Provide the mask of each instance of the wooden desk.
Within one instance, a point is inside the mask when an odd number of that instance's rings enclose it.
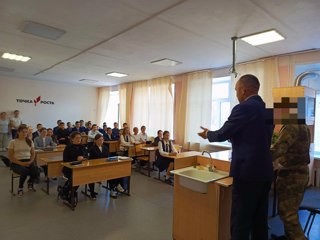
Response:
[[[63,155],[64,147],[59,147],[61,148],[57,148],[51,151],[35,150],[36,157],[35,155],[36,162],[38,166],[47,165],[42,161],[39,160],[42,158],[47,158],[59,156],[59,157]]]
[[[115,153],[119,151],[120,143],[119,141],[104,141],[105,144],[108,144],[109,153]]]
[[[148,152],[149,157],[148,166],[148,177],[150,177],[151,166],[151,162],[154,162],[156,157],[156,153],[155,153],[158,149],[158,147],[157,146],[153,146],[147,147],[149,146],[147,146],[141,147],[141,150]]]
[[[110,162],[106,162],[106,158],[102,159],[94,159],[86,161],[79,165],[70,165],[70,163],[62,163],[62,166],[66,167],[72,170],[72,177],[71,182],[73,187],[87,184],[96,182],[100,182],[113,179],[124,177],[129,177],[128,186],[128,195],[130,195],[130,185],[131,167],[131,163],[132,159],[114,161]],[[72,188],[71,195],[71,203],[70,207],[73,211],[75,208],[75,198],[74,200],[75,193],[74,188]]]
[[[47,184],[47,188],[45,189],[42,188],[43,191],[49,195],[49,188],[50,178],[60,176],[62,176],[62,167],[61,163],[63,162],[63,157],[62,155],[60,156],[56,156],[45,158],[40,158],[38,162],[42,165],[40,166],[46,165],[48,170],[47,173],[47,178],[46,180]]]

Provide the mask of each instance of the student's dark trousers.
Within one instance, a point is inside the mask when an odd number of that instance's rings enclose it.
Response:
[[[231,223],[231,240],[268,240],[268,197],[271,185],[271,181],[245,181],[237,179],[234,179],[232,189],[232,200]]]
[[[23,188],[24,183],[28,176],[30,176],[28,183],[33,183],[34,181],[37,177],[37,168],[33,163],[26,167],[27,166],[23,166],[13,163],[11,165],[11,169],[16,173],[20,175],[19,184],[19,188]],[[28,159],[24,159],[19,161],[25,162],[30,160]]]

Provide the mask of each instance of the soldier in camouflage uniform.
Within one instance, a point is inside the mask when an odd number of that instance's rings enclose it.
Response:
[[[277,142],[273,145],[271,149],[273,156],[273,161],[277,163],[278,167],[278,174],[276,184],[278,199],[278,207],[279,215],[284,225],[285,233],[285,237],[281,237],[277,239],[302,240],[307,239],[304,234],[301,226],[299,222],[298,212],[300,204],[302,202],[305,189],[308,183],[309,175],[309,170],[308,165],[310,162],[309,150],[310,144],[310,132],[308,128],[305,124],[287,124],[281,128]]]

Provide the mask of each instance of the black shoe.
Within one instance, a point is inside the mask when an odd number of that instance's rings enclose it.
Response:
[[[172,182],[170,178],[169,179],[165,179],[164,182],[168,184],[172,185]]]
[[[33,183],[28,183],[28,190],[32,192],[36,192],[36,189],[34,189]]]
[[[283,236],[278,236],[274,234],[271,234],[271,239],[274,240],[287,240],[286,236],[282,235]]]
[[[91,201],[92,200],[96,200],[96,198],[97,198],[95,193],[91,193],[90,196]]]

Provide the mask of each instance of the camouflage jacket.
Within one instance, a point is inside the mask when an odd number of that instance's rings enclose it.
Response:
[[[274,161],[279,163],[282,168],[296,168],[303,167],[307,166],[310,162],[309,147],[310,149],[310,131],[307,125],[301,124],[287,124],[289,125],[284,125],[281,129],[279,133],[279,137],[275,144],[271,148],[272,156]]]

